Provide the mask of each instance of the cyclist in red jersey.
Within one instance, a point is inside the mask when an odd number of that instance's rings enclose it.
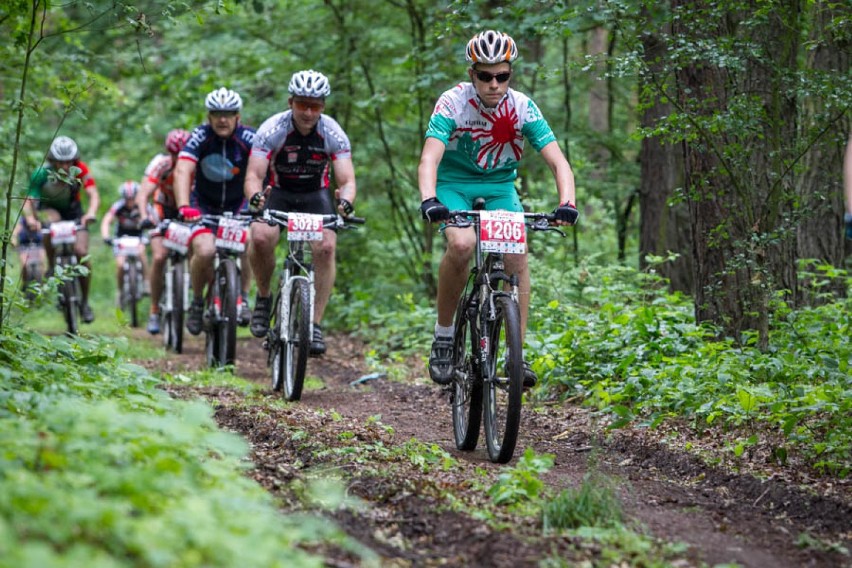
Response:
[[[75,247],[75,253],[80,260],[88,254],[89,236],[85,226],[95,220],[100,201],[98,189],[87,165],[79,159],[79,151],[76,142],[67,136],[58,136],[51,144],[47,157],[47,165],[38,168],[31,177],[27,196],[22,211],[28,228],[32,231],[40,229],[42,225],[37,215],[37,210],[48,223],[62,220],[73,221],[83,225],[84,229],[78,232]],[[88,302],[90,282],[90,274],[80,276],[82,300],[80,311],[83,322],[88,323],[92,322],[95,316]],[[55,254],[49,238],[45,238],[44,243],[50,273],[52,271]],[[88,209],[83,213],[81,198],[81,189],[86,192],[88,199]],[[91,271],[90,260],[82,263]]]
[[[140,223],[142,227],[149,227],[160,220],[175,219],[178,215],[173,186],[173,175],[178,155],[190,137],[190,133],[182,129],[173,129],[167,135],[165,141],[165,153],[156,154],[145,169],[145,175],[136,199],[141,216]],[[163,289],[162,279],[168,252],[163,243],[162,235],[153,230],[149,235],[152,256],[149,274],[151,301],[147,330],[152,334],[160,333],[159,310],[159,302]],[[148,201],[153,197],[154,219],[148,214]]]

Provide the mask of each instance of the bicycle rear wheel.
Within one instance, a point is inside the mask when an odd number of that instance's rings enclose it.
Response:
[[[520,424],[523,372],[523,359],[519,309],[517,303],[508,295],[499,295],[494,297],[495,319],[487,323],[488,352],[486,368],[483,373],[485,397],[485,433],[489,457],[493,462],[506,463],[512,459],[516,443]]]
[[[290,292],[288,316],[286,322],[286,334],[279,339],[280,351],[280,373],[283,380],[284,395],[287,400],[294,401],[300,400],[302,393],[311,338],[310,333],[311,318],[310,307],[310,287],[306,280],[299,279],[293,281]]]
[[[479,338],[477,322],[469,318],[467,311],[469,295],[464,295],[459,302],[455,319],[455,330],[453,352],[453,388],[451,398],[453,425],[456,447],[460,450],[469,451],[475,449],[479,438],[482,412],[483,386],[479,370],[480,366],[477,357]]]
[[[217,272],[208,287],[204,310],[204,325],[206,358],[208,366],[217,368],[220,364],[220,338],[219,327],[221,324],[220,311],[221,313],[222,294],[218,272]]]
[[[79,330],[80,298],[78,291],[79,286],[77,276],[64,282],[61,289],[61,293],[63,297],[63,314],[66,321],[67,333],[71,335],[77,335]]]
[[[173,264],[170,274],[171,282],[171,309],[169,316],[171,330],[170,345],[176,353],[182,353],[184,331],[185,295],[185,266],[183,261],[178,261]]]
[[[137,264],[131,260],[125,263],[124,277],[126,297],[125,296],[126,310],[129,312],[131,327],[135,328],[139,326],[138,317],[138,298],[140,291],[137,286],[138,274]]]
[[[225,259],[220,263],[218,277],[220,285],[221,316],[218,327],[218,338],[219,353],[218,360],[221,365],[232,365],[235,360],[237,325],[237,301],[239,293],[239,278],[236,264],[233,259]]]

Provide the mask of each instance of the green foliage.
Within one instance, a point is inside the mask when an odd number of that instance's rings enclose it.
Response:
[[[539,476],[554,466],[554,456],[550,454],[536,454],[532,448],[527,448],[514,467],[500,473],[496,481],[487,492],[496,505],[512,505],[528,501],[536,501],[541,495],[546,486]]]
[[[843,477],[849,473],[852,436],[852,403],[850,377],[852,358],[849,300],[795,311],[780,307],[773,314],[769,351],[758,350],[753,336],[745,336],[740,342],[719,338],[717,329],[695,325],[691,305],[681,296],[669,294],[648,275],[613,268],[585,266],[568,274],[564,281],[579,283],[563,302],[554,299],[546,306],[534,305],[530,320],[535,332],[527,338],[534,367],[546,385],[570,396],[578,393],[601,412],[613,414],[612,428],[638,422],[654,427],[670,416],[689,416],[700,430],[711,426],[762,427],[783,434],[789,444],[778,453],[785,462],[794,450],[815,467]],[[731,446],[736,456],[759,441],[751,435]]]
[[[541,511],[542,527],[545,532],[558,531],[565,529],[577,529],[581,527],[601,527],[610,528],[619,526],[622,521],[621,507],[612,482],[600,475],[587,474],[578,488],[565,489],[553,498],[543,502]]]
[[[156,387],[156,381],[141,367],[119,362],[111,340],[51,338],[18,329],[0,336],[0,447],[0,565],[5,566],[232,566],[237,564],[291,566],[321,565],[294,546],[298,540],[332,534],[324,521],[289,520],[278,515],[270,496],[243,474],[246,445],[239,437],[218,430],[206,403],[174,401]]]

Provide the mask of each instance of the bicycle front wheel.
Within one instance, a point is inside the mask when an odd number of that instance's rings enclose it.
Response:
[[[78,292],[79,286],[78,277],[74,277],[65,281],[61,288],[61,293],[63,297],[63,313],[66,321],[67,331],[68,335],[77,335],[79,330],[80,300],[80,296]]]
[[[510,296],[500,295],[494,298],[495,312],[495,319],[487,323],[486,335],[488,347],[486,368],[483,373],[485,396],[485,433],[489,457],[493,462],[506,463],[511,460],[516,444],[520,423],[523,376],[523,359],[519,309],[517,304]]]
[[[183,262],[175,262],[166,278],[171,278],[170,290],[171,294],[171,309],[168,315],[170,330],[169,345],[178,354],[182,353],[184,326],[184,322],[185,272],[184,274],[185,266]]]
[[[282,367],[284,393],[286,400],[295,401],[301,399],[311,338],[310,333],[311,318],[310,301],[310,286],[306,280],[294,280],[290,293],[290,302],[287,323],[287,335],[281,342],[283,358]]]
[[[221,365],[234,365],[235,358],[237,327],[237,301],[239,293],[239,277],[237,267],[233,259],[224,259],[220,265],[218,277],[220,286],[221,315],[218,327],[219,340],[218,338],[219,354],[218,359]]]
[[[476,354],[479,342],[479,335],[476,321],[470,319],[467,313],[469,295],[464,295],[459,302],[455,319],[455,330],[453,352],[453,388],[451,397],[453,426],[456,446],[459,450],[470,451],[475,449],[479,438],[482,412],[483,387]]]
[[[126,308],[129,312],[131,327],[135,328],[139,326],[138,317],[138,299],[141,291],[138,288],[138,269],[135,262],[130,261],[125,263],[124,279],[126,283],[125,289],[126,291]]]

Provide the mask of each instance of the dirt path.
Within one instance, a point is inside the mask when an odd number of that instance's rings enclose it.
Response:
[[[588,559],[599,559],[600,549],[573,538],[543,535],[538,520],[505,513],[503,529],[447,507],[442,493],[469,494],[468,509],[484,496],[471,488],[471,480],[492,480],[507,467],[490,464],[484,450],[458,452],[452,441],[452,427],[446,395],[428,381],[421,363],[412,363],[408,382],[381,378],[351,385],[368,372],[363,363],[363,347],[345,337],[330,337],[327,356],[309,361],[308,376],[321,378],[325,387],[304,392],[301,403],[286,405],[261,404],[279,396],[268,389],[257,404],[229,389],[196,389],[214,405],[220,425],[244,435],[253,445],[254,478],[297,508],[304,506],[286,482],[309,477],[318,469],[342,475],[350,494],[363,499],[369,506],[333,514],[339,525],[380,557],[383,566],[435,565],[534,566],[546,557],[559,557],[567,566]],[[848,555],[819,543],[836,543],[852,550],[852,508],[848,483],[813,493],[780,479],[763,481],[705,466],[686,454],[666,449],[640,430],[622,432],[605,439],[593,430],[588,410],[569,405],[526,406],[516,457],[529,447],[555,456],[555,466],[542,478],[554,489],[576,487],[590,470],[614,480],[630,528],[670,543],[686,543],[687,551],[674,554],[673,566],[694,566],[732,563],[750,567],[852,566]],[[422,466],[384,451],[403,446],[412,439],[450,454],[461,466],[445,470],[434,464],[425,474]],[[268,385],[265,354],[257,340],[239,340],[236,375]],[[202,342],[193,338],[183,356],[141,363],[171,373],[203,367]],[[331,565],[357,565],[357,556],[343,549],[322,550]],[[810,535],[810,546],[799,546],[804,534]],[[393,460],[393,467],[382,465],[384,459]]]

